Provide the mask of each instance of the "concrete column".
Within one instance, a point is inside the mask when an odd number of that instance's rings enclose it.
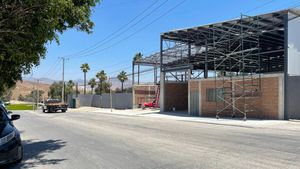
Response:
[[[198,87],[199,99],[199,105],[198,110],[199,108],[199,117],[203,116],[202,115],[202,97],[201,93],[202,95],[201,86],[201,81],[199,81],[198,85],[199,89]]]
[[[284,17],[284,85],[284,96],[283,100],[284,114],[284,119],[287,120],[289,119],[289,110],[287,102],[287,98],[289,97],[287,93],[288,89],[288,12]]]
[[[155,66],[154,69],[154,85],[157,85],[157,66]]]
[[[160,112],[164,112],[165,110],[164,104],[165,88],[165,72],[163,70],[163,35],[161,35],[160,38]]]
[[[205,54],[205,65],[204,74],[204,78],[208,78],[208,43],[206,40],[206,47],[205,51],[206,49]]]
[[[161,70],[160,75],[160,112],[164,112],[165,110],[164,102],[165,90],[165,72],[162,72]]]
[[[136,108],[135,107],[135,90],[133,85],[132,87],[132,109]]]
[[[188,69],[188,76],[187,80],[188,84],[188,115],[191,115],[191,109],[190,105],[191,101],[190,98],[191,100],[190,96],[191,97],[190,82],[191,78],[191,69]]]
[[[134,71],[135,65],[133,60],[132,65],[132,88],[134,86],[135,82],[134,83],[135,79],[134,80],[135,77],[135,69]]]
[[[132,106],[133,104],[132,108],[134,109],[135,103],[135,93],[134,89],[135,81],[135,68],[134,70],[135,66],[134,61],[132,63]]]

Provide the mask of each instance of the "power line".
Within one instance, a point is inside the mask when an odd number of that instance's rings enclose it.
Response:
[[[147,28],[154,23],[171,12],[181,5],[186,1],[188,0],[184,0],[182,1],[176,5],[171,8],[167,11],[158,17],[153,20],[149,23],[139,29],[131,34],[111,45],[105,48],[103,48],[100,50],[90,53],[87,55],[82,55],[81,57],[95,54],[103,51],[113,47],[114,46],[134,36],[138,33]]]
[[[128,66],[123,68],[113,71],[107,73],[110,74],[117,73],[123,70],[126,70],[132,67],[130,66]]]
[[[94,49],[96,46],[96,49],[99,45],[106,44],[103,42],[105,42],[112,36],[113,36],[119,32],[123,29],[125,28],[133,22],[138,18],[148,11],[150,9],[157,3],[160,1],[158,0],[157,0],[153,3],[149,5],[151,6],[149,6],[133,18],[128,22],[120,27],[115,31],[105,37],[105,38],[91,46],[78,52],[77,52],[74,53],[66,56],[70,56],[79,55],[91,49]]]
[[[131,59],[126,58],[128,59],[125,59],[121,61],[111,65],[107,65],[101,68],[102,70],[106,68],[110,68],[126,64],[128,64],[127,61],[131,61],[134,59],[129,58]],[[146,56],[151,54],[157,51],[155,50],[150,52],[146,52],[146,54],[142,54]],[[69,72],[64,74],[75,74],[82,73],[81,71],[79,72]],[[99,69],[92,69],[88,72],[94,72],[99,71]],[[125,68],[127,68],[126,66]]]
[[[56,76],[56,74],[60,71],[61,67],[61,65],[57,66],[53,69],[53,71],[48,74],[47,73],[47,77],[52,77]]]
[[[275,2],[277,0],[271,0],[263,4],[253,8],[243,13],[247,14],[248,13],[256,10],[264,7],[270,4]]]
[[[54,68],[57,68],[55,67],[59,61],[59,57],[58,59],[57,57],[53,64],[49,67],[48,71],[47,71],[42,75],[44,76],[48,76],[49,72],[50,74],[51,72]]]
[[[287,8],[292,8],[292,9],[296,8],[300,6],[300,2],[296,2],[298,3],[295,3],[292,5]]]
[[[80,71],[76,72],[69,72],[64,74],[68,74],[69,75],[82,73],[82,71],[78,72]],[[92,69],[88,71],[89,73],[93,72],[97,72],[101,70],[99,69]],[[114,64],[116,65],[102,67],[102,70],[104,70],[104,68],[109,67],[114,67],[119,65],[123,65],[121,64]],[[119,70],[127,69],[131,67],[132,66],[129,67],[128,65],[127,67],[123,67],[123,68]],[[122,63],[124,64],[124,61],[125,63],[126,64],[127,64],[124,60]],[[114,73],[117,71],[112,72]],[[129,59],[125,60],[128,61],[128,60]]]
[[[82,54],[78,56],[75,56],[72,58],[77,57],[83,57],[91,55],[91,53],[93,54],[93,49],[94,51],[98,48],[105,45],[111,41],[117,38],[125,33],[130,30],[139,23],[143,21],[146,18],[151,15],[157,10],[169,1],[167,0],[165,0],[165,1],[151,11],[150,12],[150,13],[143,17],[135,23],[126,29],[112,37],[106,41],[103,42],[95,47],[91,49],[92,51],[89,51]]]

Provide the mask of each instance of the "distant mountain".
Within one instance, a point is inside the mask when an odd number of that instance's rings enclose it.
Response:
[[[112,84],[112,89],[115,90],[117,88],[121,88],[121,82],[116,78],[111,79],[110,81]],[[60,81],[59,80],[55,80],[48,78],[39,78],[40,83],[43,84],[51,84],[56,81]],[[76,83],[78,83],[79,89],[83,89],[84,81],[83,79],[75,79],[77,80],[72,80]],[[128,80],[124,82],[124,88],[127,88],[132,86],[132,81],[130,80]],[[34,78],[27,77],[23,77],[23,81],[34,82],[36,82],[36,79]],[[87,89],[91,89],[90,88],[87,84]],[[87,82],[88,84],[88,80],[89,80],[88,78]],[[68,81],[67,79],[66,82]]]
[[[117,88],[121,88],[121,82],[117,79],[112,79],[111,78],[110,83],[112,83],[112,90],[115,90]],[[78,79],[73,82],[77,82],[79,86],[79,89],[83,89],[84,81],[85,80],[79,79]],[[127,88],[132,86],[132,81],[130,80],[128,80],[124,82],[124,88]],[[87,85],[87,89],[89,90],[90,88],[91,87]],[[88,84],[88,79],[87,82]]]
[[[113,91],[114,90],[117,88],[121,88],[121,82],[117,79],[111,79],[112,87]],[[130,80],[128,80],[124,82],[124,88],[127,88],[132,86],[132,81]]]
[[[23,78],[23,82],[19,81],[20,82],[17,82],[16,86],[12,92],[12,100],[17,100],[20,95],[25,96],[31,93],[32,90],[38,89],[44,91],[43,98],[47,98],[50,84],[42,83],[42,82],[37,85],[36,81],[24,80]]]
[[[39,78],[40,83],[47,84],[52,84],[55,80],[47,78]],[[23,81],[25,81],[36,82],[37,80],[38,79],[27,77],[23,77]]]

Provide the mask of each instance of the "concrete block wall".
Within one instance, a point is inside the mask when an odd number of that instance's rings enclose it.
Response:
[[[79,107],[83,107],[85,106],[90,107],[109,108],[111,107],[110,96],[110,94],[94,95],[85,95],[81,94],[78,98],[79,102]],[[116,109],[129,109],[133,108],[132,102],[133,96],[131,93],[112,93],[112,107]]]
[[[92,106],[93,96],[94,95],[87,94],[85,95],[81,94],[77,97],[79,97],[79,105],[82,107],[86,106],[91,107]]]
[[[287,97],[288,95],[287,102],[287,117],[291,119],[300,119],[300,106],[299,102],[300,98],[300,76],[289,76],[287,80]]]
[[[198,81],[190,81],[189,84],[189,98],[188,102],[189,106],[188,109],[189,115],[194,116],[201,116],[200,105],[201,95],[201,91],[200,87],[201,87]]]

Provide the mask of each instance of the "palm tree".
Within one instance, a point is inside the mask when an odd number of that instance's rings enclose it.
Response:
[[[140,61],[141,60],[143,55],[141,54],[143,53],[139,52],[137,53],[136,53],[133,59],[134,62]],[[140,73],[140,65],[138,65],[138,83],[139,85]]]
[[[107,79],[106,72],[105,74],[104,70],[102,70],[96,74],[96,76],[99,80],[100,84],[100,96],[102,94],[103,82]]]
[[[80,67],[84,74],[84,94],[86,94],[86,74],[90,69],[89,65],[86,63],[85,63],[80,66],[82,67]]]
[[[91,86],[91,92],[93,95],[93,90],[97,83],[96,84],[96,80],[97,79],[93,78],[89,80],[91,81],[87,82],[89,83],[87,84]]]
[[[118,79],[121,83],[121,90],[123,94],[123,84],[127,79],[128,81],[128,78],[126,74],[128,74],[124,71],[121,71],[117,77]]]
[[[67,88],[73,89],[74,85],[75,87],[75,82],[74,84],[73,80],[69,80],[67,83]]]
[[[67,93],[63,96],[65,96],[65,101],[67,96],[68,95],[72,95],[73,93],[73,88],[75,85],[75,83],[71,80],[69,80],[66,85],[66,88],[65,93]]]

